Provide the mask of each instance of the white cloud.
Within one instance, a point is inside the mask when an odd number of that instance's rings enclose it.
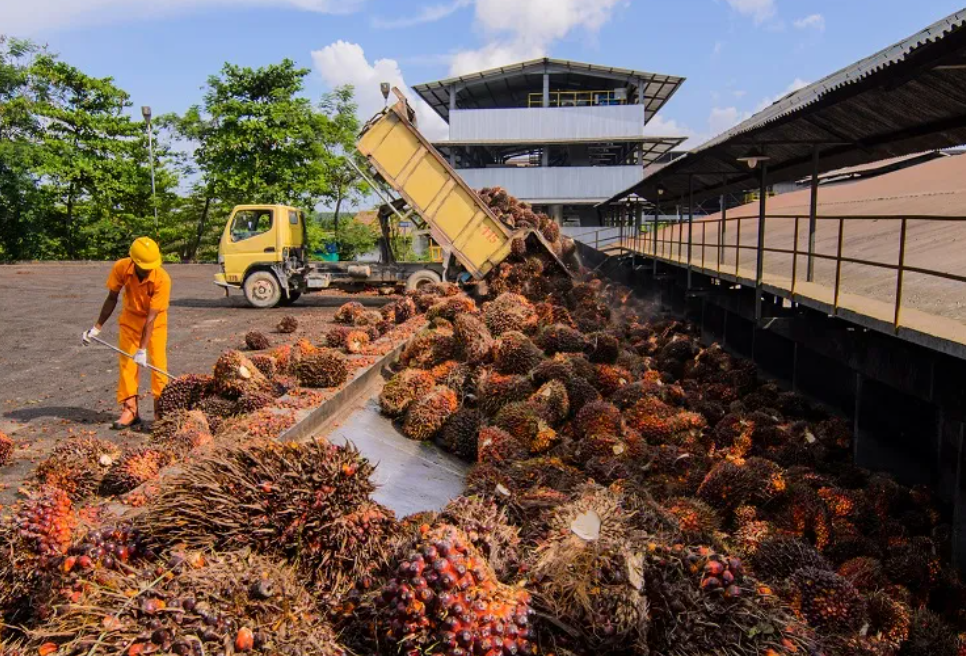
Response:
[[[454,54],[450,60],[450,74],[456,76],[479,71],[546,56],[547,52],[542,46],[523,42],[514,41],[512,42],[493,42],[479,49],[461,51]]]
[[[724,46],[724,42],[719,40],[720,41],[716,41],[713,47],[712,56],[714,59],[720,56],[723,50]]]
[[[800,78],[796,78],[786,89],[776,96],[763,99],[755,108],[756,113],[766,108],[790,94],[803,88],[809,85],[810,83]]]
[[[615,8],[627,0],[475,0],[475,17],[477,25],[490,41],[480,49],[458,51],[451,61],[450,74],[457,75],[514,62],[544,56],[553,42],[566,36],[576,28],[581,27],[591,33],[597,32],[612,16]]]
[[[735,98],[740,99],[744,97],[747,93],[745,90],[734,90],[733,94]]]
[[[751,17],[757,26],[771,19],[777,15],[777,11],[776,0],[727,0],[728,5],[740,14]]]
[[[826,24],[824,16],[821,14],[813,14],[797,20],[793,22],[795,29],[813,29],[820,32],[824,32]]]
[[[647,124],[645,128],[645,136],[652,137],[667,136],[688,138],[675,150],[687,150],[707,140],[708,135],[704,133],[700,133],[692,129],[688,126],[674,119],[666,118],[662,114],[658,114],[651,119]]]
[[[380,89],[380,82],[388,82],[404,91],[417,114],[417,122],[424,135],[431,140],[444,139],[448,133],[445,123],[432,109],[407,86],[398,63],[392,59],[379,59],[370,64],[361,45],[340,40],[312,53],[312,60],[324,81],[332,87],[351,84],[355,87],[355,97],[359,107],[358,113],[361,120],[366,121],[384,107],[384,101]]]
[[[376,29],[397,29],[411,27],[417,25],[439,21],[451,15],[460,9],[471,5],[473,0],[455,0],[449,3],[424,6],[413,16],[391,19],[386,19],[376,16],[371,23]]]
[[[0,3],[0,24],[4,33],[24,36],[53,30],[136,20],[163,18],[208,9],[255,7],[284,7],[325,14],[350,14],[360,9],[367,0],[161,0],[42,0],[26,1],[6,0]]]
[[[736,125],[750,116],[747,112],[743,112],[734,107],[725,107],[727,108],[714,107],[711,111],[708,120],[708,126],[710,134],[716,136],[728,130]]]

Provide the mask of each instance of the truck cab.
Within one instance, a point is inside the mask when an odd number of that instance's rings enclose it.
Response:
[[[295,302],[304,290],[304,272],[308,264],[308,244],[304,213],[299,209],[284,205],[239,205],[233,209],[225,226],[219,245],[218,261],[222,271],[215,276],[215,284],[227,289],[241,289],[249,303],[256,307],[272,307],[281,303]]]

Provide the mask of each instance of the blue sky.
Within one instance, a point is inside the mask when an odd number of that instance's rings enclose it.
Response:
[[[151,104],[157,113],[182,110],[200,100],[205,79],[227,61],[256,67],[288,57],[313,70],[307,92],[314,97],[337,83],[356,83],[363,115],[381,107],[378,81],[413,84],[542,55],[685,76],[688,81],[650,126],[651,133],[691,135],[692,145],[725,129],[795,87],[808,83],[894,42],[959,9],[963,0],[619,0],[248,0],[4,0],[0,5],[0,32],[39,40],[89,74],[112,77],[133,96],[134,105]],[[445,135],[444,127],[427,111],[422,111],[423,127],[435,137]]]

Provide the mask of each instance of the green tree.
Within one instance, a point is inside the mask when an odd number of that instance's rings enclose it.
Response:
[[[368,192],[368,186],[350,162],[350,158],[360,167],[365,166],[364,159],[354,147],[360,128],[357,112],[358,107],[354,100],[354,89],[351,85],[339,86],[331,92],[323,96],[320,106],[323,115],[322,134],[327,155],[323,161],[323,171],[328,184],[324,197],[333,208],[333,220],[337,240],[341,241],[339,218],[344,203],[363,198]]]
[[[43,127],[35,144],[34,173],[38,178],[41,192],[46,199],[45,229],[58,243],[57,251],[46,254],[53,257],[88,258],[116,257],[124,254],[132,239],[139,235],[154,234],[148,141],[142,123],[130,117],[131,102],[127,93],[116,86],[111,78],[95,78],[47,53],[40,53],[30,67],[34,111]],[[177,176],[168,166],[168,151],[162,143],[154,154],[159,211],[165,211],[176,203]]]
[[[296,68],[294,62],[287,59],[279,63],[256,69],[226,64],[219,75],[210,77],[202,108],[192,108],[187,116],[190,122],[182,127],[186,134],[193,133],[200,141],[196,159],[212,197],[232,203],[283,203],[300,207],[314,207],[326,191],[322,161],[326,153],[320,138],[321,120],[308,99],[300,96],[309,70]]]

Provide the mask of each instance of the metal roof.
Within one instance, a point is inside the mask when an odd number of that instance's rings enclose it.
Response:
[[[449,88],[455,86],[460,89],[457,106],[462,109],[478,109],[513,106],[526,106],[527,93],[542,90],[542,75],[547,72],[556,77],[552,86],[554,90],[602,90],[602,81],[623,83],[629,91],[629,97],[636,95],[639,83],[644,81],[645,109],[646,121],[655,115],[673,95],[686,78],[615,67],[610,67],[552,58],[539,58],[515,64],[416,85],[412,88],[445,120],[449,120]]]
[[[941,20],[906,39],[787,96],[663,168],[647,172],[643,181],[607,202],[615,201],[632,191],[655,199],[658,186],[664,187],[663,199],[676,203],[686,199],[692,175],[696,201],[757,186],[758,173],[735,161],[754,147],[760,147],[770,159],[768,166],[770,183],[794,180],[810,174],[813,148],[820,148],[820,172],[923,151],[952,147],[966,143],[966,8]]]

